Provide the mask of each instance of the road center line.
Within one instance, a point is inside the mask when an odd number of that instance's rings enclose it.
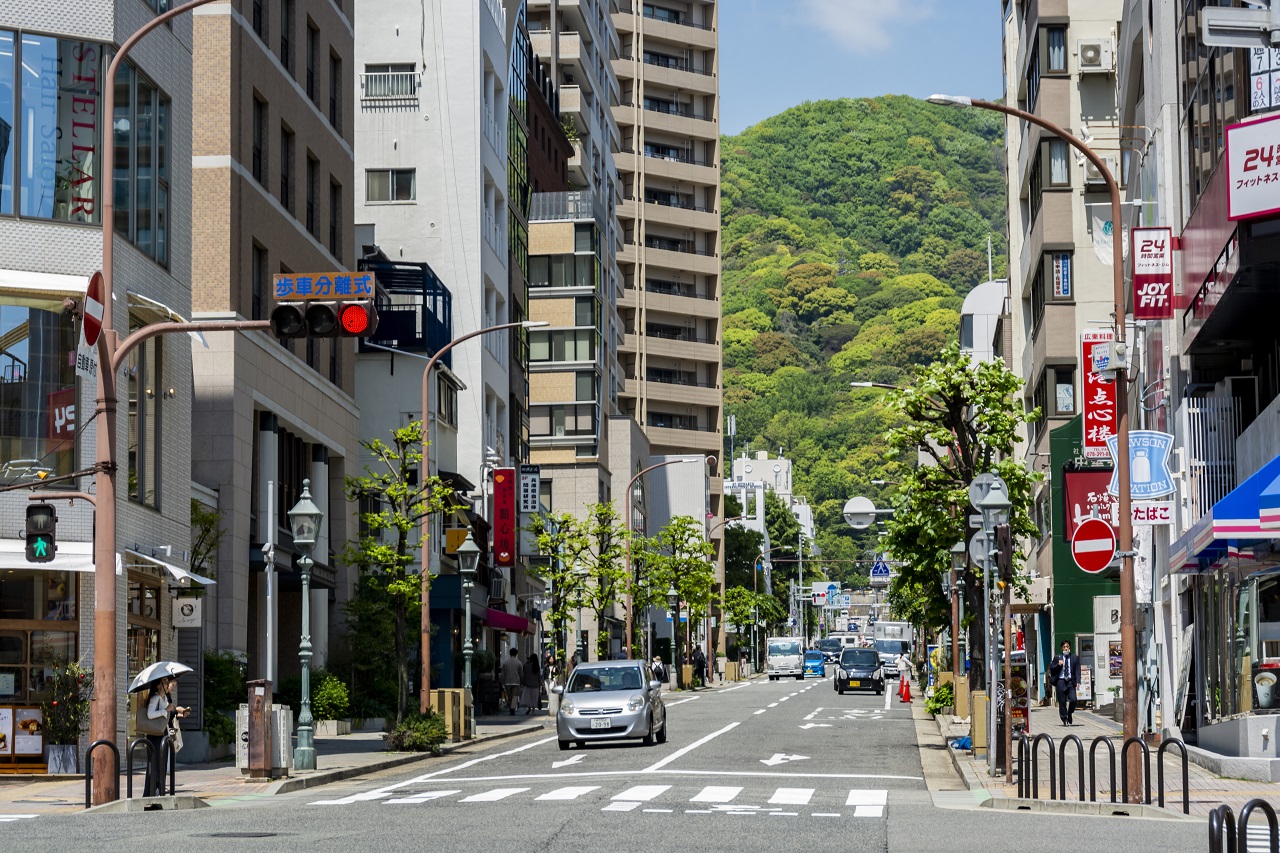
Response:
[[[892,694],[887,690],[885,692],[885,699],[884,710],[887,711],[890,709],[891,702],[891,698]]]
[[[725,727],[708,735],[680,749],[641,772],[649,773],[659,770],[697,748],[709,742],[720,735],[730,731],[738,726],[741,722],[733,722]]]
[[[668,703],[664,702],[665,707],[672,707],[699,699],[701,697],[695,696],[673,702]]]

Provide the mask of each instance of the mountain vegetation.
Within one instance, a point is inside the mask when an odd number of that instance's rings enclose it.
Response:
[[[805,567],[856,586],[865,583],[868,563],[877,547],[876,530],[854,531],[843,522],[842,506],[853,495],[865,495],[881,507],[891,506],[895,487],[915,460],[895,453],[885,435],[903,417],[888,406],[883,389],[850,387],[852,381],[894,384],[910,381],[916,366],[931,364],[957,336],[963,296],[988,277],[988,238],[992,245],[995,277],[1004,276],[1005,177],[1002,173],[1004,121],[994,113],[934,106],[903,95],[804,103],[722,141],[722,206],[724,397],[726,413],[737,416],[733,450],[781,452],[795,461],[794,490],[813,505],[821,559]],[[782,550],[775,554],[774,587],[784,589],[796,566]],[[737,565],[751,549],[747,545],[727,554],[729,576],[750,578],[752,567]]]

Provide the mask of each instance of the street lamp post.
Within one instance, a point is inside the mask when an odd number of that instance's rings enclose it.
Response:
[[[288,513],[294,544],[299,552],[298,564],[302,588],[301,631],[299,654],[301,669],[301,697],[294,762],[298,770],[316,770],[316,759],[310,693],[310,664],[312,656],[312,647],[310,635],[310,579],[313,562],[312,553],[324,512],[312,501],[309,489],[309,479],[304,479],[302,492],[298,502]]]
[[[1007,484],[997,475],[993,475],[989,491],[979,502],[977,508],[982,516],[984,529],[990,541],[991,549],[984,564],[984,582],[983,591],[986,659],[987,663],[988,727],[988,768],[990,776],[995,777],[997,729],[997,706],[996,677],[998,673],[994,639],[996,632],[992,623],[991,588],[992,565],[996,558],[995,539],[996,528],[1008,522],[1012,506],[1007,494]]]
[[[1121,368],[1115,375],[1117,408],[1116,415],[1117,452],[1115,461],[1118,495],[1118,555],[1121,559],[1120,594],[1123,723],[1125,741],[1138,735],[1136,609],[1132,530],[1127,376]],[[1124,282],[1124,250],[1120,188],[1106,163],[1082,141],[1061,127],[1032,113],[1002,104],[967,97],[935,94],[927,99],[930,103],[964,107],[974,107],[1003,113],[1037,125],[1072,146],[1097,168],[1108,189],[1113,227],[1112,248],[1113,305],[1116,343],[1125,343],[1126,296]],[[1129,789],[1136,797],[1142,771],[1136,759],[1129,768]]]
[[[955,691],[959,691],[963,670],[959,647],[959,635],[963,620],[962,610],[965,584],[964,577],[965,558],[967,550],[963,538],[951,549],[952,567],[951,601],[952,617],[952,666]]]
[[[421,473],[422,483],[429,483],[431,474],[430,467],[431,424],[430,407],[430,384],[433,371],[440,359],[455,346],[483,334],[517,328],[535,328],[549,325],[549,321],[521,321],[485,327],[468,333],[450,341],[434,353],[424,369],[422,384],[422,427],[423,431]],[[425,514],[422,521],[421,610],[421,635],[420,646],[421,666],[419,692],[420,713],[426,713],[430,705],[430,579],[428,541],[430,532],[431,514]]]
[[[672,671],[676,673],[677,687],[682,683],[682,671],[676,670],[677,660],[678,637],[679,625],[679,607],[680,599],[679,594],[672,583],[669,587],[667,594],[667,599],[672,616],[672,644],[671,649]]]
[[[632,552],[631,544],[632,520],[634,502],[632,490],[637,481],[645,474],[656,469],[675,464],[699,461],[690,457],[662,461],[642,469],[633,476],[628,483],[625,491],[626,501],[624,516],[626,539],[625,557],[627,582],[626,605],[626,654],[630,657],[633,653],[633,625]]]
[[[469,530],[464,541],[457,549],[457,553],[464,597],[464,622],[463,626],[464,638],[462,649],[464,664],[464,685],[470,698],[472,694],[472,663],[474,652],[472,636],[471,607],[471,592],[477,572],[478,563],[481,551]]]

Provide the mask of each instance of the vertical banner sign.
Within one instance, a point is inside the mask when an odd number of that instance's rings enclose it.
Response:
[[[1114,434],[1116,423],[1116,390],[1114,381],[1104,379],[1087,368],[1092,364],[1092,354],[1095,344],[1113,342],[1114,332],[1104,329],[1092,329],[1082,332],[1081,364],[1086,367],[1083,371],[1083,430],[1082,455],[1086,458],[1109,459],[1111,455],[1107,445],[1107,439]]]
[[[1134,292],[1134,319],[1139,320],[1158,320],[1173,318],[1173,298],[1172,229],[1164,227],[1136,228],[1131,230]]]
[[[494,474],[494,523],[493,532],[495,565],[500,566],[513,566],[515,561],[517,520],[516,507],[516,470],[512,468],[496,468]]]
[[[1053,257],[1053,286],[1054,298],[1068,299],[1072,297],[1071,267],[1071,255],[1067,253],[1054,253]]]
[[[521,464],[520,469],[519,483],[520,501],[520,513],[525,514],[534,514],[538,512],[540,488],[540,465]]]

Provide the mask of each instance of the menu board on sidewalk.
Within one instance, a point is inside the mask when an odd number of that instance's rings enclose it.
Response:
[[[16,709],[15,718],[14,749],[15,755],[43,755],[42,715],[40,709]]]
[[[8,755],[12,754],[13,744],[13,709],[9,708],[0,708],[0,755]]]

